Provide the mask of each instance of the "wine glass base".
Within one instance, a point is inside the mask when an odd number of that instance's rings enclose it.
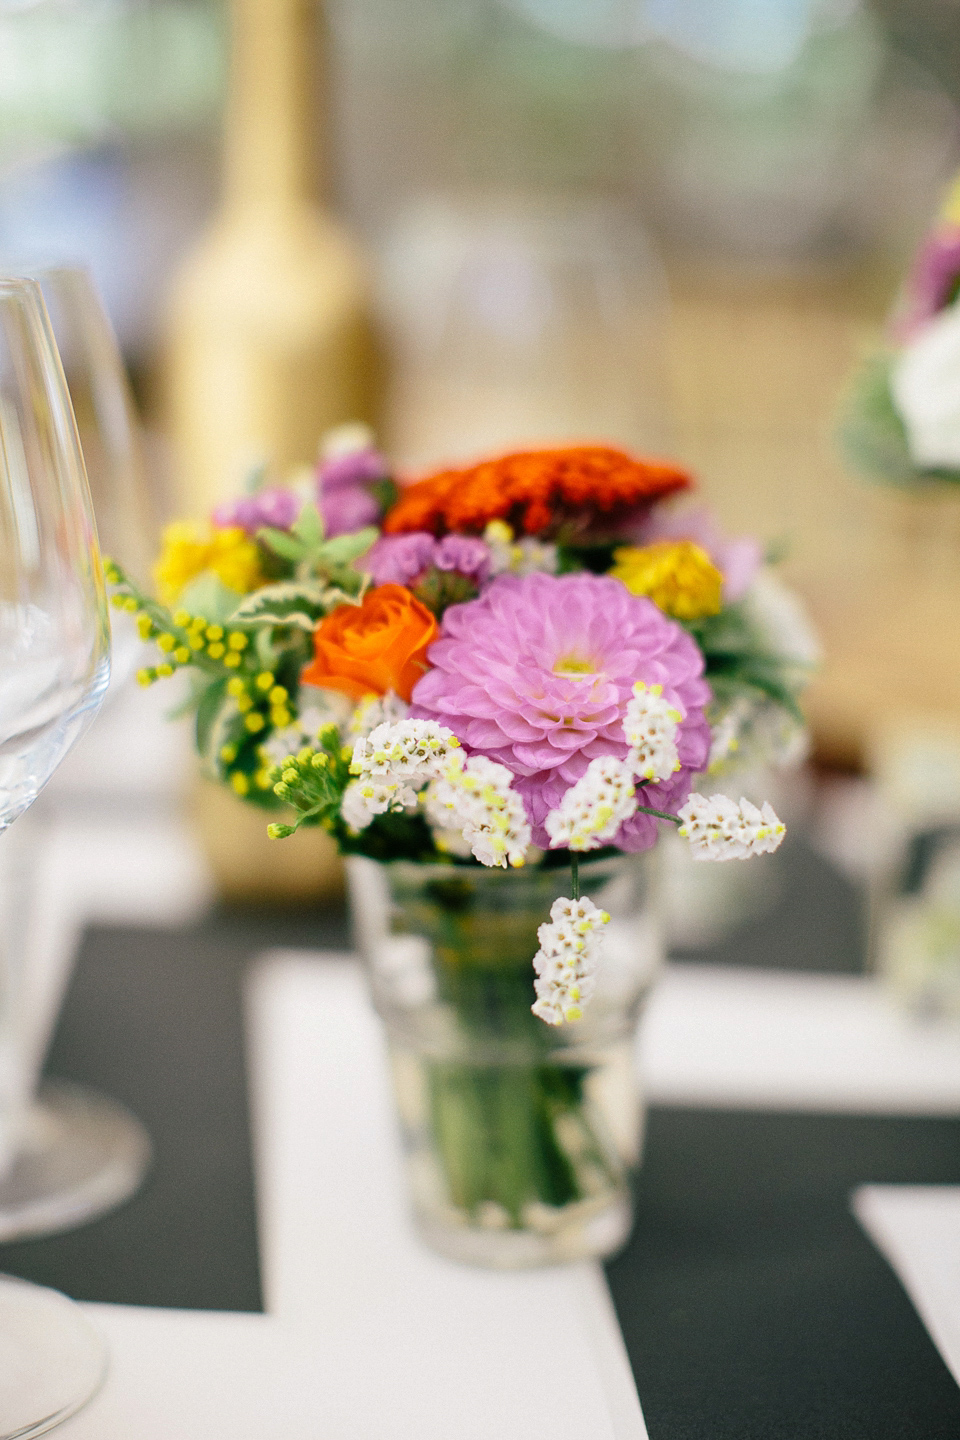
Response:
[[[40,1436],[72,1415],[88,1401],[102,1384],[107,1362],[105,1344],[79,1308],[59,1292],[0,1275],[0,1440]]]
[[[28,1114],[21,1145],[12,1166],[0,1179],[0,1242],[10,1242],[68,1230],[94,1219],[128,1199],[138,1189],[151,1159],[150,1139],[141,1123],[121,1104],[94,1091],[63,1081],[43,1082]]]

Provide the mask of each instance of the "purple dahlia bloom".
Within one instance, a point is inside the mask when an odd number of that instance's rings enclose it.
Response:
[[[363,563],[377,585],[388,583],[409,585],[430,568],[459,573],[481,584],[488,578],[490,567],[490,550],[482,540],[452,534],[438,541],[426,531],[382,536],[367,553]]]
[[[545,818],[598,755],[625,757],[628,748],[621,727],[635,681],[662,685],[665,697],[685,712],[677,740],[681,769],[666,782],[638,786],[639,803],[675,812],[689,793],[692,775],[706,765],[711,736],[702,710],[710,696],[700,650],[686,632],[645,597],[632,596],[618,579],[578,573],[559,577],[537,572],[524,577],[501,576],[478,599],[449,608],[427,657],[432,668],[414,687],[412,717],[435,719],[450,728],[470,752],[483,754],[512,770],[534,829],[534,844],[548,848]],[[636,815],[622,827],[613,843],[628,851],[643,850],[654,843],[658,823],[650,816]]]
[[[389,476],[389,468],[381,454],[370,446],[322,461],[317,468],[316,477],[318,506],[324,522],[325,533],[329,538],[349,533],[376,522],[380,516],[380,505],[369,488],[371,483]]]
[[[302,500],[292,491],[274,486],[222,504],[212,513],[213,524],[219,528],[241,527],[250,535],[255,535],[260,528],[267,527],[283,530],[289,529],[296,519],[302,506]]]

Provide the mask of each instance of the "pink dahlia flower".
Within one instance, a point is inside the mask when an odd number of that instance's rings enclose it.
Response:
[[[537,846],[549,846],[544,819],[597,756],[626,757],[623,720],[635,681],[661,685],[665,696],[685,714],[677,736],[681,769],[665,782],[637,787],[640,803],[675,812],[689,793],[692,774],[705,766],[711,737],[702,709],[710,697],[699,649],[682,628],[662,614],[648,598],[632,596],[619,580],[580,573],[558,577],[538,572],[524,577],[501,576],[478,599],[447,609],[439,637],[426,653],[431,668],[414,688],[412,716],[435,719],[450,728],[470,752],[483,754],[511,769],[525,803]],[[651,816],[636,815],[623,825],[612,843],[627,851],[643,850],[655,842],[657,823]]]

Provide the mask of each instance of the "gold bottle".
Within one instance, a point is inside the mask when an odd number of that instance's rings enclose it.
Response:
[[[175,457],[174,485],[178,514],[201,515],[226,496],[237,492],[251,466],[265,461],[275,473],[314,460],[321,432],[343,421],[372,419],[375,384],[367,275],[357,248],[344,230],[317,202],[315,81],[321,49],[317,0],[231,0],[231,70],[225,127],[223,200],[215,218],[181,268],[171,293],[166,361],[167,419]]]
[[[176,278],[170,302],[164,389],[175,464],[173,483],[176,512],[182,516],[205,516],[220,499],[239,492],[249,468],[264,461],[279,479],[290,467],[314,461],[321,433],[342,421],[373,420],[376,385],[367,275],[362,259],[347,233],[317,202],[315,79],[321,54],[318,0],[231,0],[231,69],[225,128],[223,197],[219,211]],[[312,898],[336,888],[341,873],[332,842],[322,831],[304,831],[290,841],[272,842],[266,837],[267,816],[205,781],[194,792],[194,816],[222,894],[234,899]]]

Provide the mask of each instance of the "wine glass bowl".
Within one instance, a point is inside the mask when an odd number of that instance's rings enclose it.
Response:
[[[98,709],[109,679],[109,626],[96,537],[79,443],[62,372],[38,285],[29,280],[0,280],[0,829],[5,828],[31,804]]]

